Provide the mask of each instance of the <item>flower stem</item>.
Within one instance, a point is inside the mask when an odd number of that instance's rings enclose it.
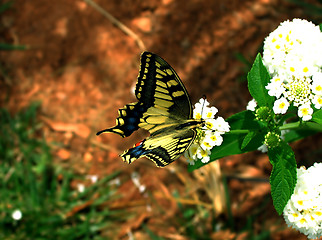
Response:
[[[283,130],[290,130],[299,129],[312,130],[320,132],[322,132],[322,125],[317,123],[311,122],[303,122],[297,121],[299,122],[289,123],[285,124],[278,129]]]
[[[250,132],[250,130],[239,129],[237,130],[231,130],[228,132],[224,134],[246,134]]]

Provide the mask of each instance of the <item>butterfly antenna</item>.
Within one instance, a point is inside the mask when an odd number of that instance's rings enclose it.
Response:
[[[202,97],[204,100],[202,107],[201,114],[201,118],[202,120],[202,116],[205,103],[206,99],[206,95],[203,95]]]

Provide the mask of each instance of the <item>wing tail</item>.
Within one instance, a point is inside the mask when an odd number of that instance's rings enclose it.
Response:
[[[135,131],[139,128],[140,119],[143,115],[143,114],[146,110],[146,108],[142,103],[138,102],[134,103],[131,103],[126,105],[122,108],[119,109],[119,116],[116,120],[116,126],[106,129],[100,131],[95,134],[99,135],[106,132],[112,132],[117,134],[123,137],[123,138],[129,136]]]

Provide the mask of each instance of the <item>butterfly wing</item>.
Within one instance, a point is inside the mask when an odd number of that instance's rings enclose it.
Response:
[[[141,64],[136,86],[135,92],[138,102],[125,105],[123,108],[119,109],[119,115],[116,121],[116,126],[97,132],[97,136],[105,132],[113,132],[123,137],[129,136],[140,127],[150,131],[152,134],[154,128],[161,129],[164,122],[161,122],[170,118],[177,119],[189,119],[192,115],[192,108],[188,94],[182,82],[172,67],[167,62],[157,55],[149,52],[143,52],[141,56]],[[159,114],[155,114],[147,121],[149,114],[148,109],[152,107],[156,107],[162,112],[163,116],[161,119]]]
[[[137,159],[141,157],[146,157],[155,163],[159,167],[164,167],[179,158],[189,146],[190,146],[196,135],[196,133],[194,129],[183,131],[173,131],[173,129],[169,129],[157,135],[149,137],[143,141],[138,145],[130,149],[125,151],[121,156],[123,160],[130,164]]]
[[[101,131],[96,134],[98,135],[104,132],[113,132],[124,137],[131,135],[136,130],[140,127],[149,131],[151,135],[135,147],[125,151],[121,156],[126,162],[130,163],[139,158],[145,156],[154,162],[157,166],[162,167],[167,165],[177,159],[190,145],[193,141],[196,135],[195,129],[178,127],[192,117],[192,106],[187,92],[179,77],[171,66],[167,62],[157,55],[149,52],[143,52],[141,56],[141,65],[136,86],[135,92],[138,102],[125,105],[124,107],[119,110],[119,116],[116,120],[116,126]]]
[[[116,120],[116,126],[106,129],[100,131],[96,133],[96,135],[100,135],[101,133],[108,132],[112,132],[118,134],[124,138],[125,137],[130,136],[133,132],[139,128],[140,118],[143,117],[143,113],[146,112],[147,108],[141,103],[139,102],[135,102],[137,103],[131,103],[124,106],[123,108],[119,109],[119,115],[117,119]]]
[[[141,56],[141,65],[135,92],[137,99],[145,105],[143,106],[150,107],[155,106],[168,111],[173,117],[175,116],[184,119],[189,119],[192,115],[192,107],[188,93],[179,77],[172,67],[167,62],[157,55],[149,52],[143,52]]]

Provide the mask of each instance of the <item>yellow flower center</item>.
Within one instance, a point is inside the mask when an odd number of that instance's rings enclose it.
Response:
[[[214,135],[210,137],[212,138],[211,139],[214,141],[218,140],[216,139],[218,138]]]
[[[308,109],[307,108],[303,108],[302,111],[303,116],[308,115]]]
[[[285,107],[285,103],[283,102],[279,104],[279,108],[282,109]]]
[[[317,100],[318,103],[321,104],[322,104],[322,98],[320,96]]]

